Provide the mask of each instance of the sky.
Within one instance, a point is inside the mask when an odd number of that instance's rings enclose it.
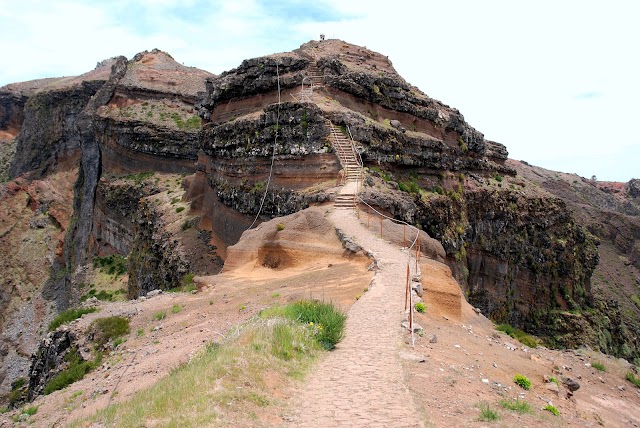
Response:
[[[637,129],[640,113],[640,0],[534,0],[420,0],[416,1],[338,0],[230,0],[224,1],[170,0],[0,0],[0,85],[37,78],[76,75],[93,69],[98,61],[118,55],[132,57],[138,52],[157,48],[168,52],[179,62],[218,74],[235,67],[244,59],[292,50],[322,33],[387,55],[400,75],[427,94],[461,111],[467,121],[488,139],[505,144],[512,158],[546,168],[601,180],[622,181],[640,177],[640,133]]]

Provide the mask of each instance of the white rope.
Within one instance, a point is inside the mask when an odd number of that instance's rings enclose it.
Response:
[[[259,209],[251,225],[246,229],[249,230],[254,226],[260,215],[265,201],[271,180],[272,176],[276,150],[277,140],[279,129],[279,122],[281,99],[280,85],[279,74],[279,69],[277,61],[276,64],[277,78],[278,100],[275,134],[273,149],[270,168],[269,175]]]
[[[275,134],[270,167],[269,175],[259,209],[253,221],[249,227],[245,231],[250,229],[254,226],[260,215],[265,201],[272,177],[274,164],[278,133],[279,131],[279,122],[281,99],[281,92],[279,76],[279,66],[277,62],[276,63],[277,83],[278,99]],[[224,269],[224,262],[222,267],[218,273],[218,275],[222,273]],[[266,115],[265,117],[265,123],[266,121]]]

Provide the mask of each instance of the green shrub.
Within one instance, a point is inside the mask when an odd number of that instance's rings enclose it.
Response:
[[[498,413],[494,410],[490,408],[488,404],[484,403],[480,405],[480,409],[481,413],[479,419],[481,421],[495,421],[499,419]]]
[[[179,207],[178,207],[175,209],[176,213],[180,213],[180,212],[184,211],[185,207],[181,207],[183,206]]]
[[[496,181],[501,182],[503,181],[503,177],[500,175],[496,173],[496,175],[494,177]]]
[[[38,410],[38,407],[36,406],[32,406],[22,409],[21,413],[24,414],[28,414],[26,415],[32,416],[36,414]]]
[[[523,331],[512,326],[508,324],[501,324],[496,327],[497,331],[501,331],[525,345],[532,348],[537,348],[538,344],[534,338]]]
[[[278,223],[276,227],[277,231],[281,231],[285,229],[285,225],[282,223]]]
[[[635,376],[633,372],[629,371],[626,375],[626,380],[627,380],[633,384],[638,388],[640,388],[640,377]]]
[[[1,415],[10,411],[11,410],[7,407],[0,407],[0,415]]]
[[[528,402],[521,400],[518,399],[514,400],[502,400],[500,403],[503,407],[509,410],[514,411],[521,414],[528,413],[532,413],[532,409]]]
[[[66,324],[79,318],[85,314],[96,312],[98,310],[95,308],[73,308],[64,311],[57,315],[51,322],[48,327],[48,331],[53,331],[62,325]]]
[[[118,316],[110,316],[112,317],[99,318],[92,322],[89,327],[88,332],[93,335],[93,340],[100,348],[110,340],[118,338],[118,337],[129,333],[129,320],[126,318]]]
[[[157,321],[160,321],[166,318],[166,314],[163,310],[162,312],[158,312],[154,314],[153,318]]]
[[[17,403],[26,401],[27,397],[26,379],[21,377],[11,383],[11,391],[9,394],[8,398],[10,405],[14,406]]]
[[[173,197],[171,200],[171,205],[175,205],[176,203],[180,202],[181,198],[177,197]]]
[[[177,314],[178,313],[182,310],[182,306],[175,304],[172,307],[171,311],[173,314]]]
[[[462,138],[458,138],[458,140],[457,141],[460,148],[463,153],[467,153],[468,149],[468,146]]]
[[[412,179],[413,180],[400,182],[398,184],[400,190],[404,192],[411,193],[419,194],[420,192],[420,188],[416,180]]]
[[[426,309],[426,307],[425,303],[421,302],[415,304],[415,309],[417,312],[424,313]]]
[[[549,379],[549,382],[552,382],[556,384],[557,385],[559,385],[559,383],[557,379],[555,377],[551,376]]]
[[[315,301],[301,301],[281,307],[274,307],[261,312],[261,316],[265,317],[280,316],[295,320],[310,326],[317,341],[324,349],[329,350],[333,349],[338,342],[343,338],[346,318],[346,315],[341,312],[331,303],[327,303]]]
[[[605,366],[602,362],[594,361],[591,364],[592,367],[599,371],[606,372],[607,370]]]
[[[117,278],[127,272],[127,267],[126,258],[121,255],[117,254],[113,254],[108,256],[102,257],[94,257],[93,262],[94,268],[99,268],[100,271],[107,274],[115,276]]]
[[[548,411],[554,415],[557,416],[561,415],[560,414],[556,407],[552,405],[549,404],[545,406],[542,409]]]
[[[521,387],[526,390],[530,390],[531,386],[531,381],[525,376],[520,374],[516,374],[514,378],[514,382]]]
[[[101,361],[101,354],[99,354],[95,361],[88,361],[82,360],[77,349],[73,349],[65,355],[64,360],[68,363],[68,367],[51,378],[45,386],[43,393],[47,395],[55,391],[62,389],[75,382],[82,379],[86,374],[98,366]]]
[[[182,229],[180,230],[185,231],[191,228],[192,226],[192,225],[191,221],[187,220],[186,220],[182,223],[181,228]]]

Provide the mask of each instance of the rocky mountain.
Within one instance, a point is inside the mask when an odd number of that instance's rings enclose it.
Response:
[[[636,334],[640,321],[640,200],[637,179],[626,184],[597,182],[544,170],[508,158],[507,150],[469,125],[459,111],[431,98],[399,76],[386,56],[337,40],[305,43],[296,51],[251,59],[218,76],[177,63],[163,51],[142,52],[130,60],[120,57],[100,63],[95,70],[79,77],[20,83],[0,88],[0,175],[7,180],[0,187],[3,279],[0,291],[0,394],[8,394],[11,383],[25,374],[48,323],[58,311],[75,306],[90,294],[114,297],[114,289],[100,286],[102,260],[126,260],[122,295],[134,299],[156,289],[178,288],[191,275],[212,275],[221,271],[228,249],[255,220],[260,222],[335,200],[341,166],[329,138],[335,128],[352,137],[367,171],[361,199],[385,213],[416,225],[442,244],[445,259],[468,301],[496,322],[507,323],[537,335],[551,346],[569,347],[586,346],[631,360],[640,358],[640,344]]]

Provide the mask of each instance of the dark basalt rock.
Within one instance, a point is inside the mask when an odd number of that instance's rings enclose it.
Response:
[[[305,75],[302,71],[308,66],[309,61],[294,54],[281,54],[277,56],[257,58],[246,60],[238,67],[222,74],[216,78],[205,80],[206,92],[201,94],[200,101],[196,104],[196,108],[202,118],[208,120],[211,112],[215,107],[217,103],[233,99],[239,99],[278,90],[278,84],[281,89],[291,88],[300,85]]]
[[[205,126],[201,134],[201,147],[205,154],[217,158],[262,157],[272,157],[274,141],[276,145],[275,154],[279,156],[303,156],[315,153],[327,153],[331,145],[325,140],[329,133],[325,123],[325,119],[318,107],[312,104],[305,104],[286,102],[279,106],[275,105],[267,106],[258,118],[251,120],[237,120],[216,126],[212,124]]]
[[[419,118],[426,119],[443,128],[458,133],[469,149],[479,154],[484,154],[486,149],[483,135],[467,124],[458,110],[449,108],[443,104],[420,93],[415,90],[399,76],[388,73],[383,73],[376,75],[362,71],[351,71],[336,58],[323,58],[318,61],[318,65],[325,71],[324,81],[328,85],[335,88],[353,95],[363,100],[372,102],[393,110],[410,114]]]
[[[80,148],[80,140],[75,130],[75,124],[78,117],[90,99],[104,83],[104,81],[89,81],[68,89],[39,92],[30,97],[25,106],[24,119],[28,126],[23,126],[20,133],[16,139],[16,153],[10,169],[10,176],[15,177],[28,171],[39,170],[39,175],[43,175],[57,160],[68,156]]]
[[[158,289],[165,290],[179,286],[184,275],[189,272],[189,263],[180,246],[179,242],[164,229],[162,221],[153,204],[145,199],[135,213],[133,230],[134,238],[128,258],[128,271],[129,275],[128,290],[128,298],[133,299],[146,295],[150,291]]]
[[[31,367],[29,373],[28,396],[28,400],[31,401],[43,393],[45,387],[48,381],[65,367],[65,357],[72,348],[72,344],[76,339],[74,334],[68,328],[62,327],[49,333],[43,338],[37,351],[31,358]]]
[[[629,191],[629,195],[634,198],[640,198],[640,180],[636,179],[633,179],[629,181],[628,185]]]

